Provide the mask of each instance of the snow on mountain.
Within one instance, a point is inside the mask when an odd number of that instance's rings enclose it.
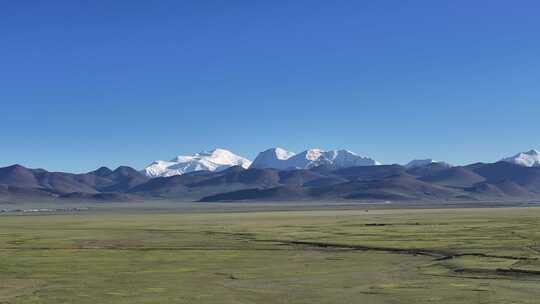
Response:
[[[439,164],[447,165],[448,167],[452,167],[449,164],[441,161],[437,161],[432,159],[416,159],[411,161],[405,165],[406,168],[410,168],[421,167],[436,163]]]
[[[345,167],[362,166],[366,166],[381,165],[381,163],[375,160],[368,157],[359,156],[359,155],[353,152],[346,150],[333,150],[324,153],[324,156],[330,160],[331,160],[331,164],[337,167],[341,168]]]
[[[285,169],[307,169],[322,165],[327,165],[339,168],[358,166],[363,166],[380,165],[380,163],[370,158],[360,156],[348,150],[340,150],[324,151],[320,149],[310,149],[297,154],[278,148],[273,148],[260,153],[254,161],[251,168],[272,168],[284,170]]]
[[[278,148],[273,148],[260,152],[251,165],[251,168],[281,168],[284,161],[290,158],[295,155],[295,153],[285,150],[281,148],[277,147]]]
[[[158,160],[149,165],[143,170],[146,175],[153,178],[158,177],[165,177],[169,176],[180,175],[191,172],[204,170],[211,171],[221,171],[233,166],[241,166],[248,169],[252,162],[227,150],[221,149],[216,149],[208,152],[202,152],[187,156],[179,156],[169,161]]]
[[[540,166],[540,153],[538,150],[532,149],[532,150],[525,152],[519,153],[511,157],[505,158],[501,160],[503,161],[527,167],[536,167]]]

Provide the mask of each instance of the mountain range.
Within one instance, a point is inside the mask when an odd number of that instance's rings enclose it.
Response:
[[[273,148],[260,153],[253,162],[226,150],[218,149],[189,156],[180,156],[168,162],[157,161],[143,170],[122,166],[113,170],[103,167],[91,172],[78,174],[48,171],[43,169],[31,169],[18,165],[0,168],[0,202],[14,202],[31,199],[42,200],[124,201],[152,200],[157,199],[216,202],[223,201],[340,200],[381,201],[499,201],[540,199],[540,173],[539,152],[534,149],[494,163],[477,163],[464,166],[452,166],[446,163],[429,159],[412,161],[406,165],[383,165],[371,158],[361,156],[346,150],[324,151],[314,148],[297,154],[278,148]]]

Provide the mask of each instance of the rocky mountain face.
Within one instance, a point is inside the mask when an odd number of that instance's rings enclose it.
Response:
[[[338,150],[324,151],[320,149],[310,149],[297,154],[285,150],[280,148],[273,148],[260,153],[254,161],[251,168],[270,168],[283,170],[300,169],[308,169],[320,166],[329,166],[335,168],[342,168],[358,166],[367,166],[380,165],[380,163],[371,158],[361,156],[353,152],[346,150]]]

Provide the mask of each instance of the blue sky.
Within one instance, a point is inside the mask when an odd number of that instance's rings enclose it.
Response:
[[[0,11],[0,101],[2,140],[0,147],[0,165],[19,163],[27,166],[80,172],[106,165],[112,167],[122,164],[140,168],[155,159],[170,159],[176,155],[223,147],[250,158],[266,148],[280,146],[297,152],[312,147],[327,149],[346,148],[386,163],[403,163],[413,158],[430,157],[460,164],[478,161],[494,161],[510,154],[540,146],[539,126],[540,116],[540,22],[538,1],[286,1],[8,1]]]

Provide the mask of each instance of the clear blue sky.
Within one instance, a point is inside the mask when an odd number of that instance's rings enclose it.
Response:
[[[5,1],[0,12],[0,128],[1,132],[0,165],[19,163],[27,166],[81,172],[105,165],[113,167],[123,164],[140,168],[155,159],[170,159],[176,155],[223,147],[250,158],[266,148],[280,146],[297,152],[311,146],[325,149],[346,148],[375,158],[385,163],[405,162],[413,158],[430,157],[459,164],[477,161],[494,161],[504,156],[540,146],[540,1],[432,1],[203,1],[98,1],[46,1]]]

